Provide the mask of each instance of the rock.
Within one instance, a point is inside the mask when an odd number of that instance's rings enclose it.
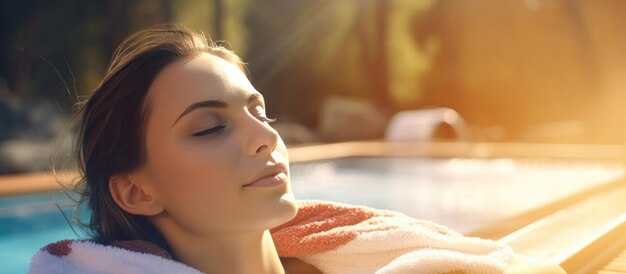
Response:
[[[365,100],[334,96],[327,99],[322,106],[319,123],[319,134],[324,141],[329,141],[333,142],[360,139],[371,139],[383,137],[388,119],[386,115],[372,103]]]

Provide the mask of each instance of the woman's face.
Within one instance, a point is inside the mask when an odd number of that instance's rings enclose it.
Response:
[[[195,57],[183,59],[169,65],[158,74],[148,91],[147,102],[150,108],[146,134],[147,163],[140,170],[141,178],[153,194],[153,199],[163,207],[165,216],[186,231],[196,234],[216,232],[248,231],[272,228],[289,220],[296,214],[296,204],[291,195],[287,150],[278,133],[268,124],[263,97],[254,88],[240,69],[228,61],[207,53],[203,53]]]

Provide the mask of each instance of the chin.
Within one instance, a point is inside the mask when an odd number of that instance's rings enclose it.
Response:
[[[281,197],[281,198],[277,203],[274,210],[275,214],[271,220],[271,222],[268,228],[276,227],[289,221],[296,216],[298,211],[298,207],[297,203],[295,199],[291,193],[287,193]]]
[[[276,227],[289,221],[295,217],[297,213],[298,209],[297,202],[293,199],[283,199],[281,196],[281,199],[275,200],[268,204],[266,203],[262,208],[257,208],[257,218],[260,216],[263,216],[261,220],[257,219],[258,220],[257,224],[261,226],[257,226],[258,229],[270,229]],[[258,210],[262,210],[262,213]]]
[[[298,211],[298,206],[297,201],[288,187],[283,189],[255,189],[260,192],[247,192],[251,194],[245,201],[247,210],[244,218],[249,225],[248,227],[255,230],[262,229],[271,229],[289,221],[295,217]]]

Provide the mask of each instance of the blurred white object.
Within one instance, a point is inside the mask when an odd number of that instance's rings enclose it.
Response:
[[[427,109],[397,112],[391,119],[386,129],[385,138],[387,141],[396,142],[410,141],[417,142],[422,142],[429,141],[435,138],[439,138],[442,129],[451,129],[453,134],[452,138],[463,141],[466,137],[466,124],[463,118],[454,110],[450,108],[432,108]]]

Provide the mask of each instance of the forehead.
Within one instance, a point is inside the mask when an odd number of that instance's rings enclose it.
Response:
[[[254,93],[254,89],[245,75],[237,66],[219,57],[206,53],[202,53],[197,56],[182,59],[166,66],[155,78],[148,91],[147,99],[150,103],[152,111],[174,110],[179,113],[191,104],[206,100],[221,100],[234,103],[245,100],[249,94]]]

